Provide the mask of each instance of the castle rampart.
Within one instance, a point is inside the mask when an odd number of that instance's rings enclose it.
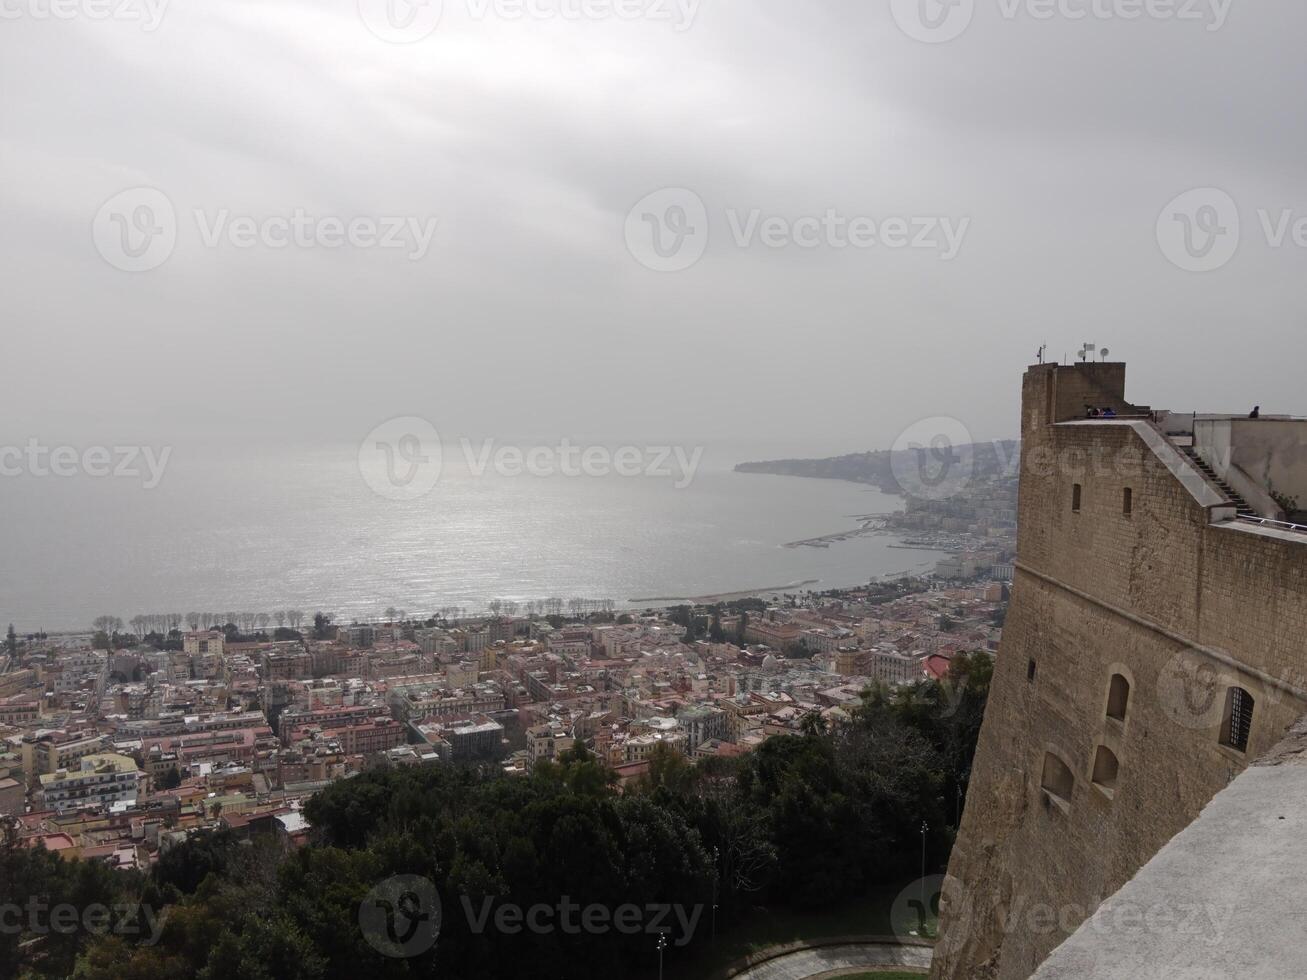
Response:
[[[1018,558],[1012,598],[962,824],[944,892],[941,935],[932,975],[939,980],[1023,980],[1109,896],[1116,892],[1248,765],[1273,747],[1307,709],[1307,531],[1241,519],[1242,504],[1188,452],[1193,444],[1168,433],[1156,414],[1124,401],[1125,365],[1032,366],[1024,378]],[[1114,410],[1115,418],[1085,418],[1087,405]],[[1298,438],[1307,445],[1307,423],[1298,423]]]

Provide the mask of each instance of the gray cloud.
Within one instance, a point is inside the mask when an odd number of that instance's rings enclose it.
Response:
[[[980,0],[972,27],[949,44],[921,44],[900,32],[886,3],[707,0],[686,32],[661,23],[474,20],[453,0],[430,38],[408,46],[382,43],[364,27],[354,4],[174,0],[154,33],[131,23],[20,18],[0,22],[0,257],[6,282],[4,420],[6,438],[353,438],[394,414],[427,414],[449,435],[751,440],[794,453],[885,446],[913,419],[953,413],[983,439],[1015,433],[1018,374],[1044,341],[1055,357],[1096,340],[1131,362],[1135,396],[1163,407],[1303,411],[1298,373],[1273,367],[1300,346],[1307,249],[1271,248],[1257,237],[1256,209],[1307,208],[1302,176],[1305,9],[1291,0],[1236,1],[1222,30],[1181,22],[1004,19],[998,0]],[[781,214],[969,216],[969,237],[952,263],[918,251],[734,248],[725,209]],[[299,209],[318,215],[438,217],[432,251],[419,263],[379,250],[204,248],[192,210],[264,217]],[[1227,268],[1196,276],[1167,263],[1153,235],[1161,207],[1184,190],[1211,184],[1231,192],[1241,207],[1246,241]],[[690,187],[707,203],[712,237],[703,260],[682,273],[656,275],[632,259],[621,234],[628,209],[651,190]],[[177,249],[158,270],[127,275],[100,259],[89,232],[98,208],[119,191],[144,184],[166,192],[180,216]]]

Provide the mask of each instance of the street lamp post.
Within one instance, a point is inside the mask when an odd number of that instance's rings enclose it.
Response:
[[[715,875],[713,881],[712,916],[711,936],[710,939],[711,945],[715,946],[715,926],[716,914],[718,907],[718,889],[720,873],[719,852],[718,848],[714,846],[713,851]]]
[[[927,822],[923,821],[921,827],[922,849],[922,856],[921,865],[922,869],[920,886],[921,890],[921,901],[923,909],[927,908],[926,903],[926,840],[928,828]]]

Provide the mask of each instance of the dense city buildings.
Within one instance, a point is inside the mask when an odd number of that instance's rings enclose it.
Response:
[[[100,856],[124,868],[145,866],[197,827],[273,833],[289,847],[308,838],[300,807],[331,782],[377,767],[420,765],[492,766],[512,777],[582,745],[613,770],[623,787],[647,772],[656,751],[673,751],[691,761],[746,752],[772,737],[801,732],[806,718],[845,719],[871,684],[901,685],[941,674],[955,654],[997,648],[1006,596],[980,563],[958,576],[907,579],[826,593],[795,593],[720,604],[618,612],[603,604],[549,602],[523,614],[513,606],[479,618],[451,610],[426,620],[333,626],[324,616],[310,629],[257,629],[260,617],[246,614],[138,618],[198,625],[191,629],[26,637],[0,684],[0,813],[17,818],[20,836],[67,855]]]
[[[110,753],[83,756],[75,770],[61,769],[54,773],[46,773],[39,777],[41,805],[61,813],[71,809],[100,808],[119,810],[136,802],[139,786],[140,774],[136,762],[127,756]]]
[[[550,763],[598,760],[615,794],[646,786],[677,757],[706,775],[784,735],[847,732],[881,700],[868,694],[951,677],[977,654],[995,657],[994,684],[975,761],[950,789],[961,824],[942,892],[942,936],[932,966],[940,980],[1070,978],[1084,961],[1054,950],[1063,940],[1095,957],[1095,936],[1079,928],[1103,899],[1124,887],[1148,891],[1173,873],[1199,874],[1213,832],[1240,840],[1239,815],[1260,800],[1274,810],[1278,784],[1243,775],[1256,762],[1290,780],[1307,731],[1289,729],[1307,710],[1307,685],[1296,674],[1307,617],[1307,533],[1296,501],[1307,498],[1306,422],[1270,415],[1254,419],[1171,413],[1126,403],[1123,364],[1032,367],[1025,379],[1019,525],[1012,520],[1017,474],[992,466],[954,497],[916,501],[856,533],[886,533],[941,552],[932,572],[821,592],[772,593],[711,602],[621,611],[594,603],[503,604],[478,616],[450,608],[430,617],[337,625],[320,613],[310,629],[258,629],[258,615],[215,616],[207,628],[26,636],[0,673],[0,811],[27,846],[144,869],[200,828],[275,839],[281,854],[313,839],[305,803],[338,781],[408,773],[407,767],[471,767],[498,780],[559,772]],[[1017,904],[1067,910],[1055,928],[998,913]],[[1083,417],[1081,402],[1112,407],[1110,416]]]

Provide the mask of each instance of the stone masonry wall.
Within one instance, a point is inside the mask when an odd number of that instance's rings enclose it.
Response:
[[[942,895],[942,930],[932,974],[936,980],[1024,980],[1108,896],[1117,890],[1252,760],[1273,747],[1307,707],[1307,540],[1209,524],[1207,512],[1127,423],[1049,424],[1074,417],[1072,402],[1100,379],[1076,377],[1079,368],[1032,367],[1025,377],[1018,570],[960,833]],[[1228,688],[1237,686],[1256,701],[1246,753],[1221,744]],[[1050,754],[1075,778],[1066,798],[1041,788]],[[1124,720],[1107,715],[1113,674],[1129,682]],[[1100,746],[1120,765],[1113,786],[1094,782]],[[1072,508],[1074,485],[1080,484],[1080,511]],[[1132,490],[1130,514],[1124,508],[1125,488]],[[1106,393],[1125,404],[1123,390]]]

